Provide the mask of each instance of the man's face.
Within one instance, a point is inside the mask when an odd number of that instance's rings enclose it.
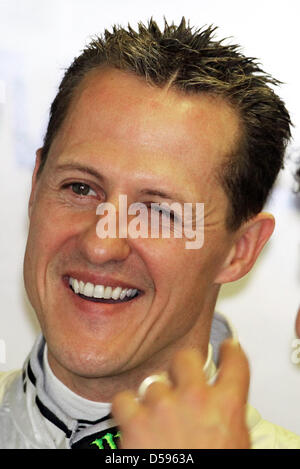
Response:
[[[238,136],[238,120],[235,114],[223,101],[203,95],[189,96],[167,89],[153,88],[137,77],[115,70],[103,70],[92,73],[83,81],[74,98],[66,119],[51,147],[45,167],[38,179],[34,178],[30,207],[30,227],[24,265],[25,283],[30,300],[38,316],[52,359],[65,369],[82,376],[98,377],[121,373],[170,350],[187,343],[196,345],[206,351],[211,317],[219,288],[215,280],[232,245],[233,237],[225,228],[228,201],[216,177],[218,167],[235,146]],[[102,202],[112,202],[118,208],[119,195],[126,195],[128,204],[139,202],[149,205],[153,202],[201,202],[205,204],[205,235],[203,248],[196,250],[185,249],[186,238],[157,239],[147,238],[98,238],[95,228],[99,219],[95,209]],[[141,293],[131,300],[93,301],[78,295],[69,286],[69,278],[96,285],[136,289]]]

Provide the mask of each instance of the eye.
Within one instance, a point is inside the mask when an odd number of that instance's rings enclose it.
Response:
[[[88,184],[80,182],[75,182],[70,184],[67,186],[71,187],[72,191],[76,194],[80,196],[93,196],[97,195],[96,193]]]
[[[157,203],[151,203],[149,208],[157,212],[163,216],[169,218],[172,222],[176,221],[178,217],[177,217],[176,213],[172,210],[165,208],[161,205]]]

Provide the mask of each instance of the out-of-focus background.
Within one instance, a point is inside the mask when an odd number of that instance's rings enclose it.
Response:
[[[299,81],[300,71],[299,48],[300,44],[299,25],[300,6],[298,0],[253,0],[249,1],[227,0],[187,0],[183,1],[169,0],[148,2],[129,0],[0,0],[0,224],[0,371],[19,367],[30,350],[39,328],[24,291],[22,275],[22,266],[28,226],[27,215],[27,204],[36,149],[41,146],[50,106],[65,68],[93,36],[116,23],[135,26],[139,20],[146,22],[152,16],[162,26],[164,15],[169,22],[179,22],[183,15],[190,20],[191,26],[215,25],[219,27],[216,38],[232,37],[231,41],[242,45],[245,54],[259,58],[263,68],[284,83],[278,91],[290,111],[294,123],[293,140],[289,148],[286,168],[281,175],[266,208],[275,215],[277,222],[276,231],[252,272],[240,281],[223,287],[218,303],[218,310],[227,315],[237,329],[241,342],[249,356],[252,373],[250,401],[265,418],[300,434],[300,342],[295,339],[294,320],[300,301],[300,200],[294,193],[293,174],[297,157],[300,153],[300,122]]]

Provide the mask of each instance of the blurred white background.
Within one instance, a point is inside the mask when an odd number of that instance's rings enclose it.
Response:
[[[277,222],[275,234],[251,273],[239,282],[224,287],[218,303],[218,310],[226,314],[236,327],[242,343],[250,359],[252,374],[250,401],[266,419],[290,429],[300,435],[300,367],[292,361],[295,316],[300,302],[300,200],[293,192],[293,180],[294,162],[300,153],[299,50],[299,17],[300,9],[298,0],[277,1],[273,0],[240,1],[236,0],[184,0],[145,1],[99,0],[0,0],[0,201],[0,292],[1,298],[0,327],[0,371],[20,367],[29,351],[39,328],[23,289],[22,266],[27,230],[27,203],[36,148],[41,146],[47,120],[49,108],[64,70],[92,36],[117,23],[125,25],[129,22],[134,27],[139,20],[146,22],[152,16],[162,26],[164,15],[169,22],[179,22],[183,14],[195,27],[212,24],[219,26],[216,38],[232,37],[232,41],[242,45],[245,54],[259,58],[264,69],[286,84],[277,90],[290,111],[294,124],[293,139],[289,152],[290,157],[267,205],[267,209],[275,215]]]

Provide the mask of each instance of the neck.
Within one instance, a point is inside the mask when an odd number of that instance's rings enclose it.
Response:
[[[175,343],[169,345],[152,356],[147,360],[135,367],[114,375],[89,378],[77,375],[66,369],[58,362],[48,348],[48,361],[52,371],[57,378],[66,386],[78,395],[91,401],[104,402],[111,402],[114,395],[119,392],[126,390],[137,391],[141,383],[146,377],[151,375],[169,371],[172,360],[176,351],[188,346],[197,349],[206,360],[208,351],[210,325],[199,329],[198,327],[197,331],[191,330],[183,337]]]

